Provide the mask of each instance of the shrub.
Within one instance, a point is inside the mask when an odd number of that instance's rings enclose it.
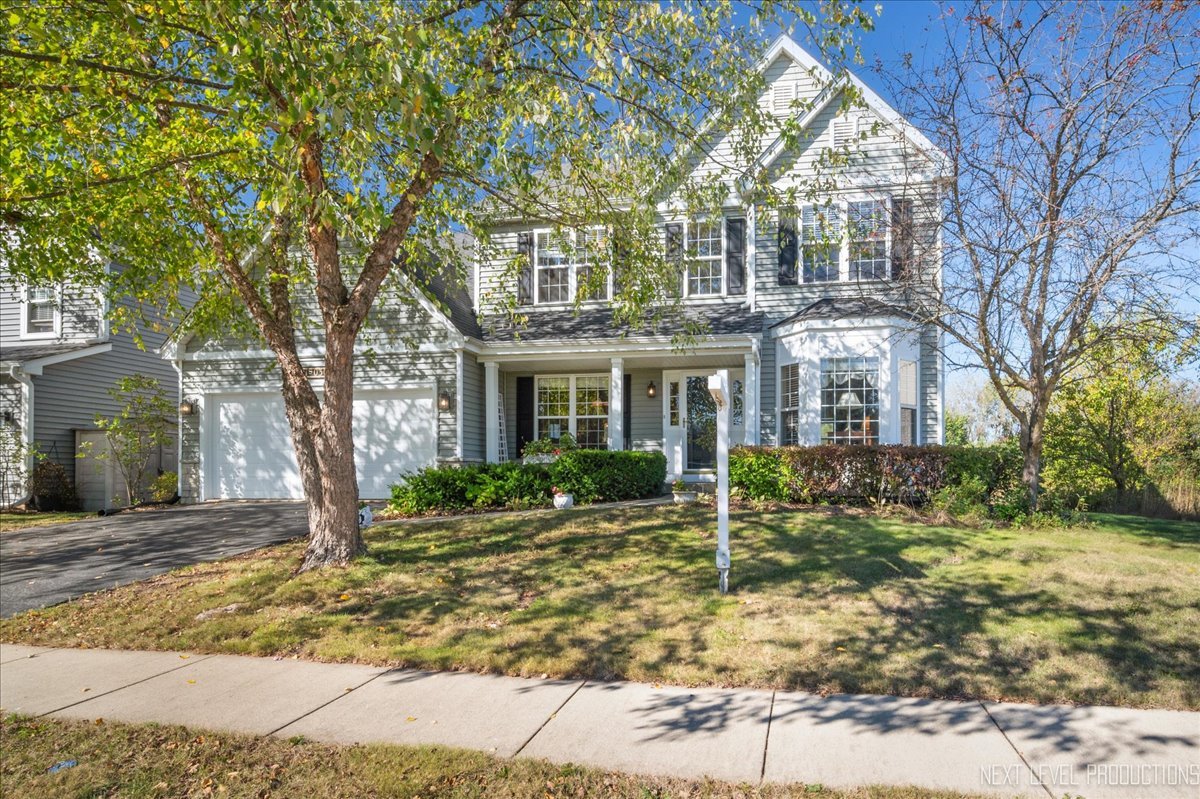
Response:
[[[178,482],[177,473],[170,471],[166,471],[156,477],[152,482],[149,488],[149,495],[152,501],[160,503],[168,502],[175,498],[177,492]]]
[[[557,485],[563,492],[573,494],[578,502],[613,501],[654,496],[660,493],[666,471],[666,459],[661,453],[615,452],[592,450],[574,450],[563,453],[553,464],[528,464],[510,463],[463,466],[429,467],[407,477],[404,482],[393,486],[389,511],[405,514],[503,508],[518,509],[549,506],[552,501],[552,489]]]
[[[1021,461],[1009,445],[986,447],[898,446],[847,446],[823,445],[810,447],[736,447],[731,452],[730,467],[731,487],[746,498],[804,503],[896,500],[916,504],[924,503],[938,494],[939,502],[965,506],[977,501],[990,503],[993,492],[1013,488]],[[948,488],[964,489],[940,494]]]
[[[30,473],[27,483],[27,489],[31,497],[29,505],[39,511],[53,511],[72,510],[78,508],[78,500],[73,483],[63,465],[48,459],[37,460]]]
[[[573,494],[578,502],[615,501],[643,498],[660,495],[666,476],[666,458],[662,453],[579,449],[563,453],[550,468],[556,485],[560,486],[564,492]]]

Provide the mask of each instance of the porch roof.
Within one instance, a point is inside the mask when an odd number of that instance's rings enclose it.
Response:
[[[581,309],[577,312],[572,308],[554,309],[534,307],[528,309],[529,323],[519,328],[505,316],[491,316],[484,319],[484,340],[489,343],[590,339],[615,339],[620,336],[631,337],[669,336],[689,322],[696,322],[706,325],[708,335],[715,336],[762,333],[764,315],[750,312],[745,306],[723,303],[690,306],[684,309],[682,319],[665,320],[657,327],[648,326],[638,329],[616,325],[611,307]]]

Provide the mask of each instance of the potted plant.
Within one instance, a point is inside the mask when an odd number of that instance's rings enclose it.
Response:
[[[561,454],[578,448],[576,440],[569,432],[565,432],[558,439],[542,438],[527,443],[522,450],[522,462],[526,464],[545,464],[554,462]]]
[[[675,504],[688,504],[696,501],[698,496],[697,491],[690,489],[686,483],[681,479],[676,479],[672,484],[672,491]]]
[[[573,505],[573,495],[564,491],[557,485],[552,488],[554,507],[558,509],[570,509]]]

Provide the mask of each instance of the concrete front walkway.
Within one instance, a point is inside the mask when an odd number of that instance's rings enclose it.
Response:
[[[166,723],[340,743],[439,744],[487,751],[503,757],[525,756],[636,773],[757,783],[761,781],[850,786],[870,784],[908,785],[1000,796],[1194,798],[1200,794],[1200,713],[1096,707],[1039,706],[846,695],[823,696],[776,691],[676,688],[627,683],[519,679],[463,673],[441,673],[219,655],[38,648],[0,644],[0,705],[5,712],[56,717]]]

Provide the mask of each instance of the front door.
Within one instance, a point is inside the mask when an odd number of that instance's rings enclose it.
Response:
[[[663,381],[665,389],[663,399],[664,451],[668,459],[669,479],[693,477],[697,479],[711,479],[716,457],[716,404],[708,390],[708,378],[716,368],[709,370],[669,371],[664,373]],[[744,437],[741,394],[735,398],[730,434],[731,444],[741,443]],[[736,392],[743,385],[742,370],[729,370]]]

